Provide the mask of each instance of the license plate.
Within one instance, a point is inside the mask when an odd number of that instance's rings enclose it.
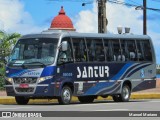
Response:
[[[20,84],[19,87],[22,88],[29,88],[29,85],[27,84]]]

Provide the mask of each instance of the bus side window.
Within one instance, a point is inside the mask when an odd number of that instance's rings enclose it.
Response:
[[[116,61],[121,61],[121,57],[119,56],[121,56],[121,52],[119,40],[117,39],[113,40],[112,41],[112,45],[113,55],[113,59],[111,60]]]
[[[140,41],[142,42],[142,45],[144,53],[144,60],[147,61],[152,61],[151,47],[150,44],[148,40],[144,41]]]
[[[118,56],[119,61],[123,61],[123,62],[128,60],[128,56],[126,55],[128,55],[128,51],[126,49],[126,41],[124,40],[120,40],[121,46],[121,50],[120,48],[121,52],[121,55]]]
[[[105,61],[105,57],[103,45],[102,39],[96,39],[95,41],[96,47],[95,51],[96,49],[96,61]]]
[[[86,42],[87,40],[87,45],[88,51],[89,61],[96,61],[96,44],[94,39],[87,39]]]
[[[89,56],[89,61],[105,61],[105,57],[104,50],[103,46],[102,39],[93,39],[89,38],[91,39],[87,39],[87,46],[89,50],[88,52]]]
[[[112,59],[116,59],[117,58],[113,57],[112,44],[110,40],[106,39],[104,39],[105,50],[106,56],[106,61],[112,61]]]
[[[128,61],[136,61],[137,60],[136,57],[136,48],[135,41],[133,40],[126,40],[126,48],[127,46],[126,50],[128,54]]]
[[[142,42],[139,40],[136,41],[137,45],[137,57],[139,61],[144,61],[144,56]]]
[[[75,57],[75,61],[78,62],[82,62],[87,61],[87,55],[85,43],[84,38],[72,38],[73,44],[73,49],[75,50],[73,50]]]

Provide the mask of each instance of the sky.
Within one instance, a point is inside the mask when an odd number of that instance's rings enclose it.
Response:
[[[23,34],[27,34],[40,32],[48,29],[53,18],[58,15],[59,9],[60,11],[61,6],[64,6],[64,10],[66,11],[66,15],[70,17],[73,22],[75,28],[77,32],[91,32],[95,33],[98,31],[97,26],[97,2],[93,0],[0,0],[0,29],[10,33],[17,32]],[[122,5],[115,4],[108,2],[106,4],[106,13],[108,21],[108,25],[107,28],[108,32],[112,33],[117,34],[117,26],[127,27],[131,27],[131,33],[136,34],[143,34],[143,10],[135,10],[135,7],[130,7]],[[156,53],[157,64],[160,64],[160,12],[155,11],[147,10],[147,34],[152,38]],[[147,7],[160,9],[160,0],[147,0]],[[143,4],[143,0],[118,0],[122,2],[125,2],[139,6]],[[87,6],[82,6],[82,2],[91,3],[85,5]]]

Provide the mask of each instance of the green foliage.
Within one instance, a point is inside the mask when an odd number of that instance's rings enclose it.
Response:
[[[1,56],[5,57],[9,55],[13,47],[16,43],[18,38],[20,38],[21,35],[17,33],[7,34],[6,32],[2,31],[0,31],[0,56]]]
[[[160,69],[157,69],[157,74],[160,74]]]
[[[1,60],[0,62],[0,90],[3,90],[4,89],[3,85],[4,87],[4,83],[5,73],[5,65]]]
[[[21,36],[21,35],[17,33],[13,33],[9,34],[3,31],[0,31],[0,60],[1,58],[0,63],[0,90],[4,89],[3,85],[4,85],[5,69],[5,61],[3,59],[10,55],[10,53],[12,49],[16,43],[17,41]]]

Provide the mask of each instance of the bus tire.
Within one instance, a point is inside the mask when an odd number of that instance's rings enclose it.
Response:
[[[122,88],[121,94],[116,95],[112,96],[113,100],[116,102],[128,102],[130,98],[131,92],[131,90],[129,86],[128,85],[124,85]]]
[[[65,85],[62,89],[60,96],[58,99],[59,104],[64,105],[70,104],[72,97],[72,92],[70,87],[66,86]]]
[[[119,95],[116,95],[112,96],[112,97],[115,103],[116,102],[121,102]]]
[[[24,105],[28,104],[29,100],[30,99],[23,96],[15,96],[16,103],[19,105]]]
[[[94,101],[95,97],[93,96],[79,96],[78,99],[81,103],[92,103]]]

